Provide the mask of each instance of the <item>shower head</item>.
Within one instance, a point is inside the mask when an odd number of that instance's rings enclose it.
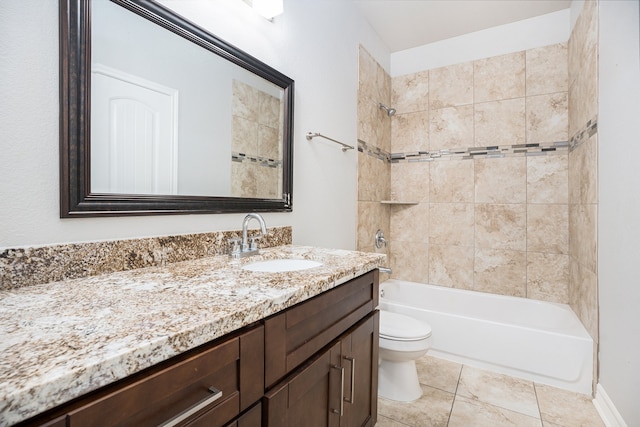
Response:
[[[394,108],[388,107],[381,103],[379,103],[379,108],[386,111],[388,116],[390,117],[396,114],[396,109]]]

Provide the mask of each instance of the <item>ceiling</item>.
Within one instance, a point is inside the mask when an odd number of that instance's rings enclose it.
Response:
[[[569,8],[571,0],[352,0],[362,12],[369,23],[382,39],[392,53],[461,35],[546,14]]]

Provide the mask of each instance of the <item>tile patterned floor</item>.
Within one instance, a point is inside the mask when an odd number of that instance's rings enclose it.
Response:
[[[541,427],[605,427],[591,401],[590,397],[526,380],[511,377],[432,357],[427,355],[417,361],[418,374],[424,395],[413,403],[399,403],[379,397],[377,427]]]

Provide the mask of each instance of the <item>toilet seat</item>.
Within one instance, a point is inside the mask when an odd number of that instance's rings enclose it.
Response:
[[[380,310],[379,334],[380,338],[383,338],[396,341],[418,341],[423,340],[431,336],[431,326],[428,324],[413,318],[397,313],[391,312],[384,310]]]

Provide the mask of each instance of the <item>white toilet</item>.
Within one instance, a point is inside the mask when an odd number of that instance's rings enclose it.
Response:
[[[404,315],[380,309],[379,354],[379,377],[378,392],[379,396],[396,401],[407,402],[414,401],[421,397],[422,393],[417,374],[415,360],[426,354],[430,346],[431,336],[431,326],[426,323]]]

